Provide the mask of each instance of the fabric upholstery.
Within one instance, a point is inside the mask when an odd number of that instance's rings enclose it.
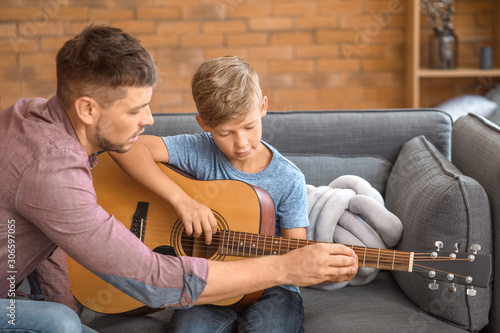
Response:
[[[405,251],[428,252],[436,250],[434,243],[439,240],[444,243],[443,251],[453,252],[456,241],[460,244],[460,250],[466,252],[471,244],[478,243],[484,248],[480,253],[489,254],[491,250],[491,217],[487,198],[483,187],[475,180],[464,175],[428,142],[425,137],[419,136],[406,143],[400,153],[389,178],[386,193],[386,207],[400,218],[404,226],[403,236],[396,249]],[[457,291],[451,295],[448,291],[450,282],[440,282],[439,291],[428,289],[430,279],[419,274],[410,274],[403,272],[393,272],[398,284],[410,299],[427,312],[468,330],[479,330],[488,323],[488,313],[491,303],[491,288],[478,290],[476,297],[466,296],[466,286],[457,284]]]
[[[414,333],[418,332],[427,333],[450,333],[467,332],[432,316],[420,309],[409,299],[405,295],[397,285],[389,272],[382,270],[375,280],[364,286],[348,287],[332,291],[317,290],[312,288],[302,288],[301,291],[304,303],[305,313],[305,324],[306,332],[374,333],[399,333],[403,332]]]
[[[493,237],[495,244],[499,245],[500,235],[500,128],[482,117],[471,114],[458,119],[453,128],[452,137],[452,146],[453,156],[452,161],[464,174],[474,178],[483,186],[488,196],[491,208],[493,231]],[[490,323],[487,328],[487,332],[500,332],[500,279],[496,278],[493,283],[493,296],[492,309],[490,315]],[[496,246],[493,253],[494,263],[494,276],[500,277],[500,246]]]
[[[320,186],[328,184],[331,180],[347,174],[354,175],[362,178],[369,182],[373,187],[383,195],[392,165],[391,163],[383,158],[375,156],[355,156],[343,157],[309,154],[290,154],[285,156],[291,161],[304,173],[305,177],[306,183],[315,186]]]

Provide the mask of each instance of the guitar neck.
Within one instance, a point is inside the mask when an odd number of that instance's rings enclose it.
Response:
[[[317,243],[325,243],[327,242],[312,241],[310,240],[287,238],[226,230],[221,232],[221,241],[219,245],[219,253],[225,255],[247,257],[254,257],[270,255],[278,255],[285,254],[293,250]],[[354,250],[358,257],[358,263],[360,267],[412,272],[413,268],[414,253],[394,250],[372,248],[350,245],[346,245]]]

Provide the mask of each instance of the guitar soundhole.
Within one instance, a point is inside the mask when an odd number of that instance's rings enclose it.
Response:
[[[172,232],[172,243],[178,255],[197,257],[215,260],[221,260],[226,256],[219,253],[220,238],[220,232],[218,232],[213,236],[211,244],[206,245],[205,236],[203,235],[197,238],[185,234],[184,227],[181,221],[177,219]],[[215,211],[213,211],[218,224],[218,230],[229,230],[227,223],[220,214]]]
[[[211,244],[207,245],[205,241],[205,236],[203,235],[197,238],[183,234],[181,237],[181,245],[184,252],[187,256],[197,257],[209,259],[213,257],[217,254],[218,248],[218,240],[213,240]]]

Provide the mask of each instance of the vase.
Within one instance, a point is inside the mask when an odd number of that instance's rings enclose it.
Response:
[[[430,40],[430,68],[437,69],[453,69],[457,67],[458,39],[452,30],[447,29],[442,31],[436,31],[432,36]]]

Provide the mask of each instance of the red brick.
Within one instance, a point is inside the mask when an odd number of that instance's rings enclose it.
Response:
[[[209,48],[205,49],[205,58],[208,59],[224,56],[229,55],[237,56],[243,59],[247,59],[248,57],[248,51],[246,48],[240,47],[223,47],[219,48]]]
[[[245,3],[242,1],[237,2],[233,1],[233,3],[229,2],[227,6],[223,9],[226,14],[228,18],[239,18],[262,17],[266,17],[271,15],[271,4],[267,3],[261,4],[249,3]]]
[[[312,45],[296,46],[296,54],[297,58],[327,58],[336,57],[339,55],[339,51],[338,46],[334,45],[322,44],[315,44],[317,45]]]
[[[226,15],[226,10],[222,3],[213,3],[209,4],[203,3],[205,4],[196,3],[196,4],[185,6],[183,6],[182,15],[183,19],[191,20],[214,19],[224,19]]]
[[[216,34],[186,34],[181,36],[181,46],[185,47],[200,46],[209,47],[218,46],[222,46],[224,42],[224,37],[220,35]]]
[[[298,103],[308,103],[318,101],[319,94],[317,90],[315,89],[276,89],[272,95],[273,101],[272,103],[278,103],[282,102],[291,103],[297,102]]]
[[[21,85],[19,82],[13,81],[0,80],[0,91],[2,92],[2,96],[4,94],[14,95],[22,93],[21,92]]]
[[[289,17],[266,17],[262,18],[258,17],[249,19],[250,29],[256,31],[272,31],[287,30],[293,28],[293,20]]]
[[[203,32],[208,34],[225,33],[239,33],[247,31],[246,23],[243,21],[210,21],[208,22],[204,22],[202,25]]]
[[[323,43],[336,42],[334,43],[343,42],[354,42],[356,36],[356,32],[351,30],[331,30],[321,29],[316,32],[317,43]]]
[[[17,67],[17,58],[15,54],[0,54],[0,67],[10,68],[11,67]],[[0,92],[1,94],[1,89]]]
[[[77,20],[86,20],[89,18],[89,14],[90,10],[88,7],[62,7],[58,9],[54,18],[55,19],[66,21]]]
[[[136,9],[137,19],[141,19],[168,20],[181,19],[181,8],[172,6],[173,7],[166,7],[162,8],[154,7],[140,7]]]
[[[310,73],[314,71],[314,62],[309,60],[276,60],[271,62],[270,70],[274,73]]]
[[[38,40],[32,39],[28,39],[18,35],[12,34],[6,38],[0,39],[0,54],[7,54],[21,52],[25,52],[29,53],[38,51],[39,47]]]
[[[341,58],[339,59],[324,59],[318,60],[317,67],[317,72],[330,71],[335,71],[333,72],[342,71],[358,71],[360,68],[360,64],[359,60],[355,59],[347,59]]]
[[[159,35],[143,34],[136,34],[135,36],[140,42],[142,46],[148,50],[156,48],[160,48],[179,45],[180,39],[178,35],[174,34]]]
[[[393,70],[396,71],[404,69],[404,60],[400,58],[400,61],[396,61],[393,59],[365,59],[361,60],[362,66],[363,71],[389,71]]]
[[[312,1],[306,1],[302,2],[282,3],[274,5],[274,15],[279,16],[312,16],[316,14],[317,10],[317,5]]]
[[[144,20],[146,21],[132,20],[128,20],[124,21],[114,21],[110,24],[121,29],[130,34],[134,35],[138,33],[155,33],[156,25],[154,21]]]
[[[326,13],[330,13],[338,15],[339,14],[345,14],[358,13],[362,12],[363,8],[363,1],[341,0],[336,0],[334,1],[320,1],[319,6],[319,12],[324,14]]]
[[[241,34],[227,34],[227,46],[238,46],[259,45],[266,45],[268,42],[268,34],[264,33],[245,33]]]
[[[169,49],[165,49],[160,51],[158,57],[159,58],[158,62],[168,62],[175,63],[190,62],[194,62],[201,63],[204,59],[204,54],[202,48],[173,48]]]
[[[309,45],[313,42],[314,38],[313,33],[303,32],[277,32],[271,34],[271,45]]]
[[[261,47],[250,47],[250,51],[249,56],[253,59],[263,59],[267,60],[278,59],[293,59],[293,46],[263,46]]]
[[[19,65],[21,66],[44,65],[50,65],[55,64],[55,62],[56,52],[45,52],[43,53],[33,53],[21,54],[19,57]]]
[[[187,21],[183,20],[181,21],[163,22],[159,22],[157,26],[157,30],[158,34],[162,35],[167,34],[173,34],[182,35],[187,33],[192,34],[200,31],[201,27],[201,23],[198,21]]]
[[[9,37],[13,37],[11,36],[17,35],[16,26],[16,24],[14,23],[0,23],[0,38]]]
[[[300,17],[296,18],[296,29],[307,29],[328,28],[336,28],[338,25],[338,18],[335,16],[315,16],[311,17]]]
[[[56,53],[62,47],[64,43],[72,37],[73,36],[53,37],[45,37],[45,36],[40,38],[40,47],[42,51],[52,51]]]
[[[132,9],[112,8],[91,8],[90,11],[90,21],[109,20],[123,20],[132,19],[134,16],[134,12]]]

